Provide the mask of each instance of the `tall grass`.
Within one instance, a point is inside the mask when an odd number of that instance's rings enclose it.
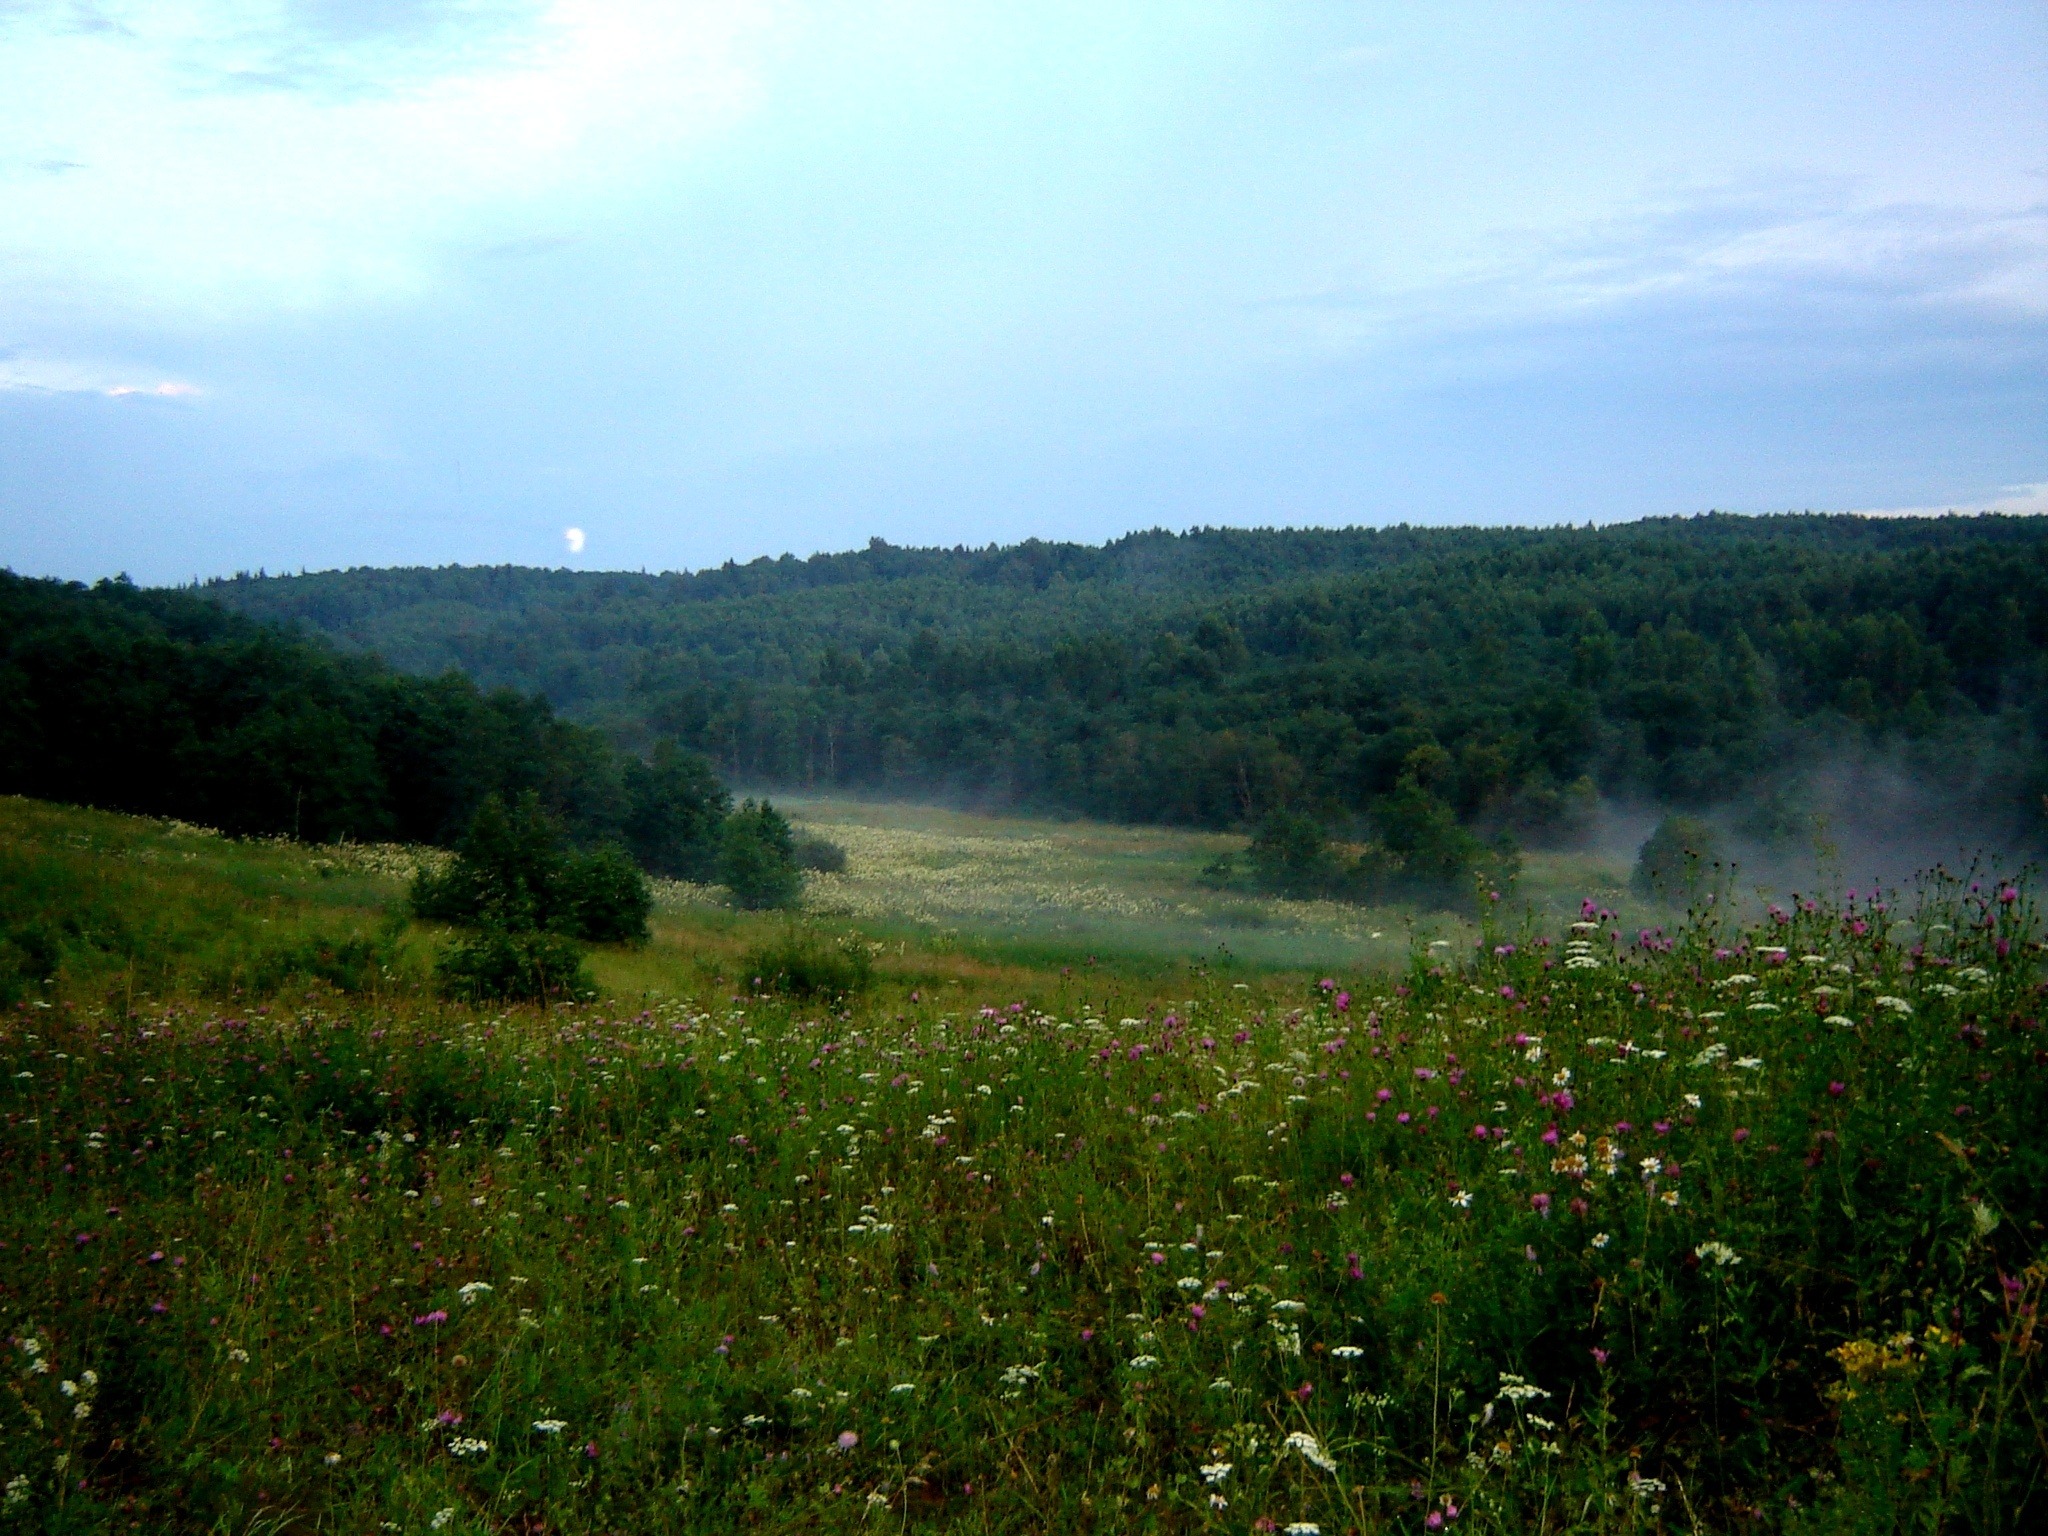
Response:
[[[373,1531],[1086,1530],[2030,1530],[2041,1520],[2044,1076],[2036,914],[2016,885],[1934,879],[1917,898],[1799,902],[1749,928],[1637,934],[1598,908],[1558,932],[1491,933],[1464,952],[1421,949],[1403,972],[1297,978],[1186,972],[1169,993],[1097,973],[965,978],[888,971],[864,999],[786,1001],[699,976],[690,993],[533,1010],[473,1011],[410,997],[16,1007],[1,1040],[1,1510],[24,1529]]]

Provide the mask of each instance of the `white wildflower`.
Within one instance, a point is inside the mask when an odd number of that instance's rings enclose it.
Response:
[[[1295,1451],[1306,1460],[1320,1469],[1332,1473],[1338,1472],[1337,1465],[1324,1450],[1317,1438],[1303,1431],[1289,1433],[1284,1443],[1284,1449]]]

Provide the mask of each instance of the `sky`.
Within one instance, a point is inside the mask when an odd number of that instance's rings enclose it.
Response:
[[[2035,3],[1611,4],[807,3],[781,0],[0,0],[0,565],[25,573],[169,583],[238,571],[461,562],[658,570],[865,545],[1101,540],[1149,527],[1584,522],[1717,510],[2048,510],[2048,8]]]

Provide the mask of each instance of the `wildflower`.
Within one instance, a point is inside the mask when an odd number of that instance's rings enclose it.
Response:
[[[1295,1451],[1314,1466],[1333,1474],[1338,1470],[1337,1464],[1327,1454],[1316,1437],[1301,1430],[1288,1434],[1282,1449]]]
[[[1285,1536],[1320,1536],[1320,1526],[1314,1522],[1302,1521],[1296,1521],[1289,1524],[1283,1528]]]
[[[1605,1232],[1598,1232],[1590,1240],[1590,1245],[1596,1249],[1604,1249],[1610,1242],[1610,1235]]]
[[[4,1507],[10,1510],[17,1509],[28,1500],[31,1494],[31,1480],[24,1474],[19,1474],[9,1480],[5,1486]]]
[[[460,1287],[458,1293],[465,1305],[474,1305],[480,1296],[489,1294],[495,1289],[491,1284],[479,1281],[471,1281]]]
[[[1345,1360],[1360,1358],[1364,1352],[1361,1347],[1349,1345],[1341,1345],[1332,1349],[1331,1353],[1334,1358]]]
[[[433,1516],[430,1521],[430,1530],[443,1530],[453,1519],[456,1512],[455,1507],[444,1507]]]
[[[532,1422],[532,1428],[534,1432],[545,1435],[556,1435],[566,1428],[566,1421],[559,1419],[540,1419]]]
[[[1229,1462],[1217,1462],[1202,1465],[1199,1470],[1204,1482],[1212,1486],[1221,1483],[1233,1469],[1234,1464]]]
[[[1129,1366],[1134,1369],[1149,1369],[1156,1368],[1160,1362],[1158,1358],[1149,1354],[1141,1354],[1131,1359]]]
[[[447,1322],[449,1315],[445,1309],[435,1309],[424,1314],[418,1315],[413,1318],[413,1325],[417,1327],[434,1326]]]
[[[490,1445],[488,1441],[477,1438],[464,1437],[455,1440],[448,1445],[450,1453],[459,1458],[484,1455],[490,1451]]]
[[[1696,1246],[1695,1255],[1702,1259],[1710,1259],[1719,1267],[1726,1267],[1739,1264],[1742,1259],[1728,1245],[1717,1240],[1711,1240]]]
[[[841,1451],[849,1451],[857,1447],[859,1440],[857,1433],[849,1430],[840,1432],[836,1439],[837,1448]]]

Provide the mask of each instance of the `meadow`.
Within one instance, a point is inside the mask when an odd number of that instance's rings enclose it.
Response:
[[[0,1035],[1,1521],[26,1531],[494,1531],[2020,1531],[2037,1527],[2048,1444],[2037,1316],[2047,1278],[2040,922],[2027,886],[1986,871],[1901,892],[1839,891],[1659,931],[1602,894],[1561,915],[1488,920],[1327,969],[1117,953],[1094,931],[974,944],[943,932],[952,909],[861,909],[859,846],[837,901],[878,953],[874,986],[855,998],[787,998],[754,990],[747,956],[785,921],[673,899],[646,948],[597,951],[598,998],[544,1009],[453,1006],[422,984],[435,934],[401,916],[407,849],[303,849],[13,800],[0,805],[9,943],[55,967],[17,992]],[[1167,858],[1136,833],[1117,859]]]
[[[961,811],[910,802],[796,795],[776,797],[794,824],[845,848],[845,872],[811,876],[805,906],[821,918],[851,918],[870,931],[914,935],[926,945],[955,946],[1050,961],[1081,953],[1138,963],[1191,962],[1263,970],[1336,966],[1399,967],[1418,942],[1468,947],[1479,932],[1469,917],[1402,906],[1373,907],[1210,888],[1203,869],[1221,854],[1242,854],[1248,839],[1236,834]],[[1586,854],[1534,852],[1515,898],[1555,916],[1570,910],[1586,895],[1617,903],[1626,891],[1626,871]],[[674,905],[716,901],[715,892],[677,892]]]

